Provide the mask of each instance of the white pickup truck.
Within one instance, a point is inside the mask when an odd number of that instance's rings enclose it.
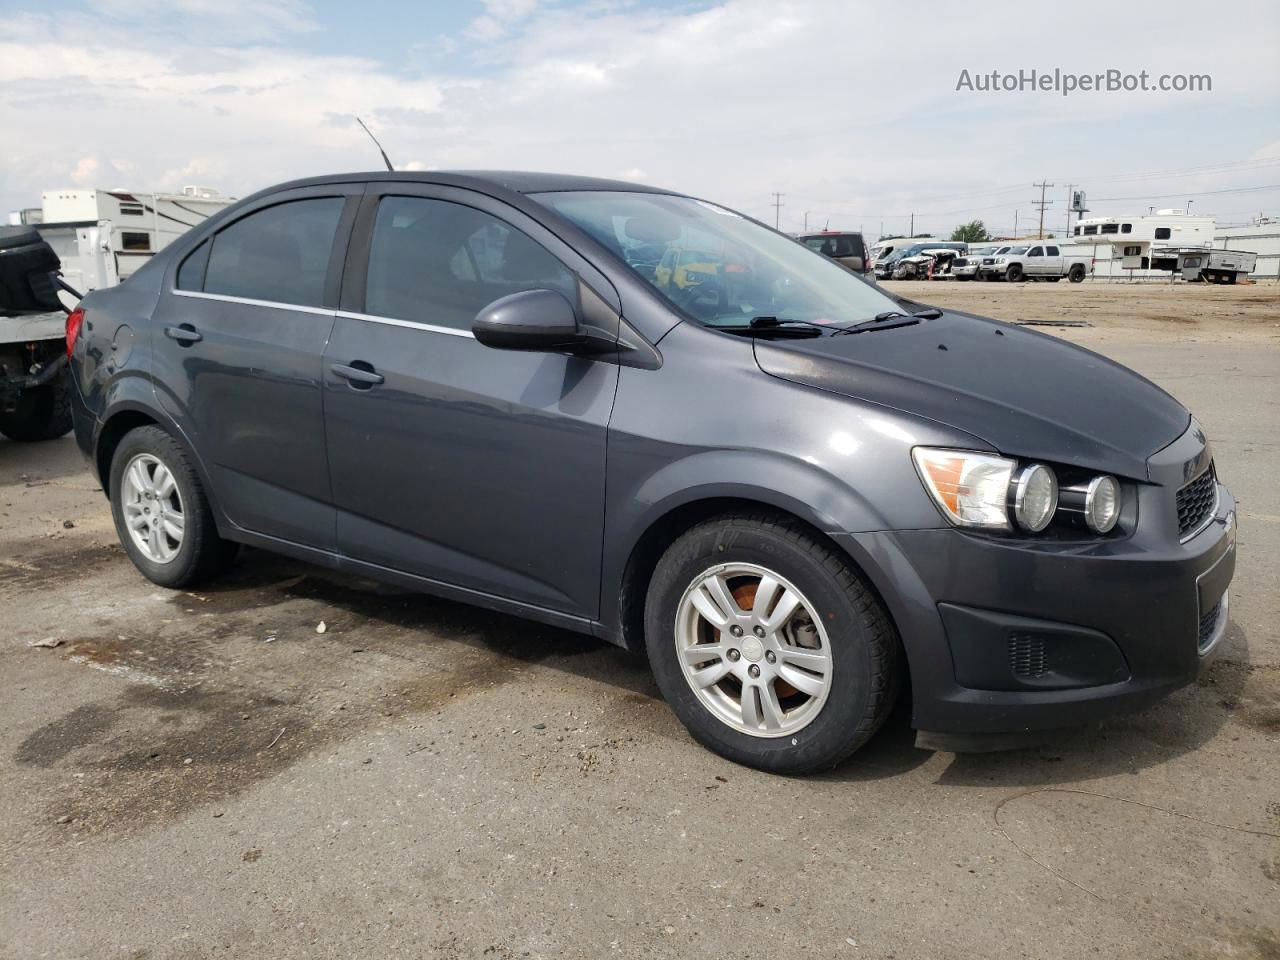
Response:
[[[1024,280],[1045,280],[1056,282],[1065,276],[1073,283],[1083,281],[1092,269],[1092,256],[1071,254],[1056,244],[1042,243],[1011,246],[1001,254],[982,258],[980,273],[983,279],[1016,282]]]

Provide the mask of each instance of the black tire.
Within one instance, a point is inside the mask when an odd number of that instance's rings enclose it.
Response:
[[[1014,263],[1008,266],[1005,272],[1005,278],[1010,282],[1018,282],[1023,280],[1025,276],[1023,268],[1021,264]]]
[[[645,610],[646,647],[659,688],[679,719],[698,742],[734,762],[777,774],[805,774],[833,767],[863,745],[880,728],[896,700],[901,669],[899,640],[886,611],[845,555],[800,524],[765,516],[728,516],[702,522],[677,539],[664,554],[648,587]],[[735,729],[712,714],[695,695],[679,663],[675,639],[677,610],[687,588],[713,565],[738,562],[756,564],[789,579],[812,603],[826,628],[832,655],[831,689],[817,716],[787,737],[759,737]]]
[[[223,572],[234,560],[239,545],[218,536],[213,513],[198,475],[185,448],[159,426],[137,427],[125,435],[114,452],[109,474],[109,493],[113,516],[120,542],[140,572],[157,585],[175,588],[190,586]],[[154,561],[145,555],[135,542],[126,525],[121,497],[122,477],[127,466],[138,454],[148,454],[160,461],[174,477],[183,508],[185,522],[182,541],[173,559],[163,563]]]
[[[72,416],[70,404],[71,385],[69,372],[64,370],[50,383],[22,391],[13,410],[0,411],[0,432],[13,441],[36,442],[60,438],[72,429]]]
[[[1069,269],[1068,278],[1071,283],[1080,283],[1085,279],[1086,271],[1082,264],[1075,264]]]

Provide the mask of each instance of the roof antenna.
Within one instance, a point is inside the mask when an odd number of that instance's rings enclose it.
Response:
[[[354,118],[364,131],[367,134],[377,147],[380,153],[388,171],[394,172],[394,168],[385,151],[377,139],[359,117],[355,114]]]

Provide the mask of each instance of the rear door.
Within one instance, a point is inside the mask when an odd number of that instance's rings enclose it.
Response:
[[[1051,245],[1045,247],[1045,257],[1042,271],[1044,275],[1055,277],[1059,277],[1063,275],[1063,268],[1064,262],[1059,247]]]
[[[536,222],[503,203],[472,191],[440,186],[389,183],[371,186],[362,208],[343,289],[343,303],[325,359],[325,416],[340,551],[358,560],[581,618],[597,616],[604,510],[605,440],[619,372],[615,364],[559,354],[509,351],[484,347],[470,332],[475,313],[495,299],[521,290],[549,288],[617,319],[617,295],[606,279]]]
[[[332,550],[334,527],[321,405],[321,361],[334,321],[347,241],[364,185],[339,184],[283,192],[258,201],[180,260],[157,304],[153,340],[153,370],[159,402],[178,422],[208,469],[215,497],[228,518],[241,528],[280,539]]]

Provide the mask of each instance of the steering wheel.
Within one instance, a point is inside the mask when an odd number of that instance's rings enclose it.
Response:
[[[679,308],[688,309],[705,299],[709,295],[714,295],[716,308],[723,308],[725,297],[725,291],[722,278],[718,276],[709,276],[697,284],[682,288],[672,294],[672,298]]]

